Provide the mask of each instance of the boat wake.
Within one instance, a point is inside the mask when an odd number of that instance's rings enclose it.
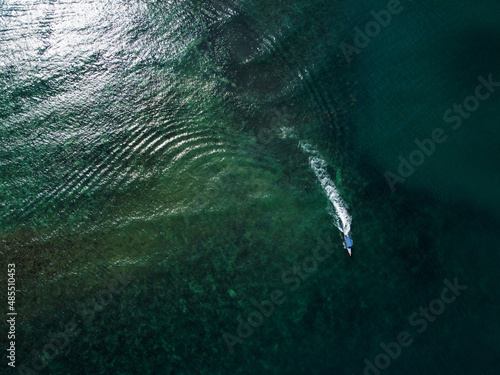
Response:
[[[302,151],[308,155],[310,166],[320,183],[331,204],[328,205],[328,212],[332,217],[337,228],[346,235],[348,235],[350,231],[352,218],[348,212],[348,206],[342,198],[333,181],[327,171],[327,163],[318,151],[311,145],[297,138],[291,129],[285,127],[282,131],[283,136],[287,138],[292,138],[297,140]]]

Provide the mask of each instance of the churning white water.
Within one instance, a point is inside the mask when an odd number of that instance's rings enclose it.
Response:
[[[349,214],[347,205],[340,195],[340,194],[333,181],[327,171],[327,163],[318,151],[311,145],[297,138],[291,128],[282,128],[282,134],[284,138],[290,138],[298,140],[299,146],[308,156],[310,166],[320,183],[331,205],[328,206],[328,211],[333,218],[335,224],[339,230],[345,234],[349,234],[350,230],[352,218]]]
[[[319,152],[309,144],[299,140],[299,144],[302,150],[308,154],[309,158],[309,163],[313,171],[321,184],[324,191],[332,205],[330,206],[328,211],[332,216],[337,227],[341,231],[345,234],[349,234],[352,218],[348,212],[348,206],[341,197],[335,185],[327,171],[327,164]]]

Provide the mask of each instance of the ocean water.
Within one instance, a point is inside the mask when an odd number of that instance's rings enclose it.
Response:
[[[500,265],[499,128],[500,89],[493,87],[455,130],[445,113],[474,95],[484,79],[500,83],[500,5],[490,1],[401,1],[397,12],[353,55],[344,56],[342,42],[355,46],[356,27],[365,30],[377,12],[388,7],[388,1],[185,1],[0,1],[0,257],[2,265],[16,264],[16,369],[10,368],[4,357],[0,373],[41,374],[498,374],[500,345],[498,269]],[[419,154],[418,144],[431,138],[437,128],[447,137]],[[343,233],[351,232],[354,244],[352,258],[343,247]],[[418,163],[401,177],[400,158]],[[400,177],[390,188],[388,172]],[[1,284],[7,285],[6,271],[1,273]],[[7,348],[5,324],[1,343]]]

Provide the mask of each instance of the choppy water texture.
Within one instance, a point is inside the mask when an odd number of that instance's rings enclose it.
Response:
[[[354,43],[355,27],[363,28],[387,2],[345,1],[286,2],[244,1],[8,1],[0,1],[0,251],[2,264],[16,263],[18,324],[16,341],[18,373],[66,374],[359,374],[384,351],[379,344],[395,341],[400,331],[408,331],[413,341],[380,372],[384,374],[497,374],[500,331],[498,318],[499,218],[498,161],[500,91],[494,92],[454,131],[442,119],[444,112],[475,92],[479,76],[499,78],[500,8],[492,2],[438,1],[425,2],[401,1],[402,10],[347,62],[339,46],[341,42]],[[437,127],[443,128],[448,138],[391,192],[383,173],[397,173],[400,155],[405,158]],[[420,333],[408,318],[442,294],[445,278],[469,286]],[[269,300],[278,289],[286,300],[249,333],[241,335],[240,322],[256,315],[256,301]],[[355,242],[352,259],[342,248],[343,233],[351,231]],[[227,334],[237,339],[228,345]]]

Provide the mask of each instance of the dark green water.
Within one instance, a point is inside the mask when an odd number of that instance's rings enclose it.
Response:
[[[474,93],[480,76],[500,82],[500,6],[491,1],[430,1],[423,4],[407,0],[398,14],[348,64],[339,46],[342,41],[352,44],[356,27],[364,28],[373,18],[369,11],[387,8],[387,2],[302,2],[226,1],[148,2],[0,1],[0,226],[1,284],[7,285],[7,263],[16,263],[16,370],[2,360],[0,374],[360,374],[384,352],[380,345],[394,341],[405,330],[413,341],[376,374],[498,374],[500,353],[498,256],[500,212],[499,188],[500,90],[492,92],[455,131],[442,114]],[[417,147],[414,141],[429,138],[437,127],[448,137],[392,192],[383,174],[397,173],[400,155],[407,159]],[[467,287],[419,333],[412,314],[431,304],[454,279]],[[238,336],[239,319],[258,316],[254,302],[268,300],[279,289],[284,300],[251,334]],[[352,259],[342,247],[342,231],[349,223],[355,245]],[[323,242],[332,244],[322,261],[310,261]],[[7,324],[2,330],[2,346],[7,347]],[[339,207],[348,209],[337,223]]]

